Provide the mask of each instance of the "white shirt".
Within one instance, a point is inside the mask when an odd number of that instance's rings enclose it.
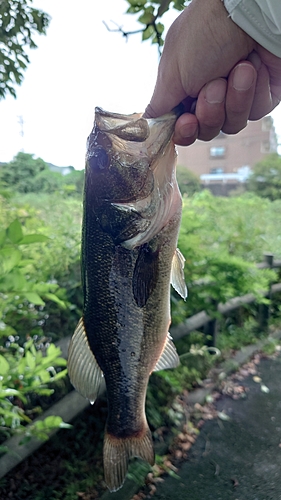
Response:
[[[272,53],[281,58],[281,0],[223,0],[225,6],[232,20],[250,36],[261,45]]]

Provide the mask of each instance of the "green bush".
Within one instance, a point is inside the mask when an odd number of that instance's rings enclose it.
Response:
[[[36,411],[32,403],[32,395],[43,396],[50,396],[55,390],[47,386],[65,377],[67,370],[56,372],[55,367],[61,368],[66,366],[66,360],[60,357],[60,350],[52,344],[48,345],[43,356],[42,345],[36,348],[34,341],[41,333],[40,322],[37,317],[44,309],[47,301],[54,304],[58,308],[64,310],[70,305],[60,296],[62,291],[59,285],[43,279],[37,272],[37,261],[32,251],[26,250],[34,246],[41,247],[49,242],[49,237],[39,233],[27,234],[19,220],[15,219],[7,228],[0,229],[0,376],[0,429],[3,438],[11,432],[24,432],[26,423],[32,423],[32,417],[42,410],[39,406]],[[28,429],[26,437],[33,435],[45,439],[52,428],[66,426],[58,416],[47,420],[34,423]]]
[[[182,221],[178,245],[186,260],[185,265],[185,276],[189,293],[186,303],[181,302],[173,291],[172,300],[173,324],[180,323],[184,318],[202,310],[212,311],[212,301],[225,302],[231,298],[249,293],[255,293],[259,298],[259,291],[267,289],[270,281],[276,280],[276,273],[267,269],[261,270],[256,268],[255,263],[263,260],[263,252],[270,251],[278,255],[280,251],[280,237],[276,232],[276,228],[281,226],[281,204],[279,200],[273,203],[248,194],[240,197],[228,198],[221,198],[212,196],[209,191],[205,190],[189,198],[184,198],[183,203]]]
[[[270,199],[272,201],[281,199],[281,156],[275,153],[267,156],[261,161],[254,166],[252,175],[249,177],[247,185],[248,190],[253,192],[261,197]]]
[[[31,338],[22,348],[15,342],[9,342],[9,348],[2,348],[0,356],[0,371],[1,375],[0,386],[0,430],[6,438],[10,432],[25,432],[25,425],[32,423],[32,418],[42,411],[40,407],[34,408],[31,404],[30,396],[34,393],[41,396],[49,396],[54,393],[54,389],[48,388],[49,384],[56,382],[64,377],[68,373],[66,369],[56,372],[55,367],[66,367],[66,360],[60,357],[60,349],[53,344],[48,345],[44,356],[42,350],[37,350]],[[45,439],[48,437],[48,431],[55,427],[61,427],[66,426],[60,417],[53,420],[44,420],[33,424],[28,430],[26,436],[34,436]],[[15,339],[10,336],[11,341]]]

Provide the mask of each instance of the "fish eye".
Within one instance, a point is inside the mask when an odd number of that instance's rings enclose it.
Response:
[[[103,170],[104,169],[108,166],[109,162],[109,158],[107,153],[106,152],[102,147],[99,147],[94,150],[93,154],[89,159],[89,164],[91,168]]]

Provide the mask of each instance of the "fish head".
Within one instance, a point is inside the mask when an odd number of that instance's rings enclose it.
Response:
[[[175,165],[175,148],[171,140],[175,123],[181,111],[177,109],[159,118],[153,119],[146,119],[140,114],[124,115],[106,112],[100,108],[96,108],[94,128],[88,139],[87,146],[85,178],[85,196],[87,205],[92,207],[103,224],[105,230],[109,225],[109,229],[112,233],[115,219],[119,220],[116,231],[120,233],[120,224],[127,225],[130,218],[142,220],[140,224],[130,231],[144,232],[151,223],[152,212],[157,212],[157,205],[155,201],[165,190],[165,186],[171,182]],[[123,231],[121,239],[128,238],[128,231]]]
[[[150,171],[149,160],[144,144],[149,134],[149,127],[147,121],[138,114],[128,116],[105,112],[100,108],[95,109],[95,122],[93,130],[88,139],[86,163],[86,172],[92,193],[97,202],[102,203],[106,201],[127,202],[147,195],[153,190],[153,176]]]

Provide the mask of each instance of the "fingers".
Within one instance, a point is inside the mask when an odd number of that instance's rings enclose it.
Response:
[[[202,88],[198,96],[195,113],[195,117],[189,114],[182,115],[177,121],[175,129],[174,142],[179,145],[186,146],[192,144],[197,138],[201,140],[208,141],[216,137],[221,130],[228,134],[234,134],[242,130],[247,124],[248,119],[251,118],[254,112],[253,107],[254,101],[261,93],[264,97],[265,75],[260,75],[260,79],[261,91],[255,94],[257,81],[257,72],[253,65],[248,61],[244,61],[235,66],[229,75],[228,81],[222,78],[211,81]],[[268,99],[265,99],[265,103],[262,110],[268,105]]]
[[[259,46],[256,51],[253,51],[247,58],[252,62],[258,71],[258,75],[254,100],[250,119],[258,119],[271,111],[280,103],[281,97],[281,57],[278,57],[264,49],[263,47]]]
[[[225,106],[225,121],[222,128],[223,132],[230,134],[234,134],[239,132],[245,127],[250,116],[254,100],[257,77],[257,72],[250,62],[245,61],[238,64],[230,73],[228,79],[228,85]]]
[[[227,89],[227,81],[221,78],[212,81],[203,87],[203,88],[199,94],[196,107],[196,114],[199,124],[199,129],[198,138],[205,141],[209,141],[218,135],[225,121],[225,101]]]
[[[250,120],[257,120],[261,118],[270,112],[274,108],[270,88],[270,84],[269,75],[266,66],[262,64],[258,72],[257,80],[251,113],[250,114]]]
[[[189,113],[185,113],[179,117],[175,125],[175,130],[173,140],[175,144],[183,146],[188,146],[192,144],[197,139],[198,135],[199,126],[198,125],[198,121],[195,115]]]
[[[226,80],[221,78],[213,81],[204,86],[198,96],[195,111],[195,116],[188,113],[183,114],[177,121],[175,129],[174,142],[179,145],[186,146],[191,144],[198,138],[202,140],[208,141],[217,136],[222,127],[225,120],[225,99],[227,87],[227,83]]]
[[[191,144],[197,139],[208,141],[217,136],[220,130],[228,134],[236,134],[246,126],[248,120],[258,120],[273,110],[279,104],[281,95],[281,59],[265,51],[258,54],[253,50],[246,61],[241,61],[229,72],[228,79],[220,78],[211,81],[204,85],[199,93],[196,100],[190,96],[183,100],[186,112],[178,119],[175,127],[174,142],[179,145],[186,146]],[[155,116],[155,110],[148,108],[145,116]],[[191,113],[196,102],[195,114]]]

